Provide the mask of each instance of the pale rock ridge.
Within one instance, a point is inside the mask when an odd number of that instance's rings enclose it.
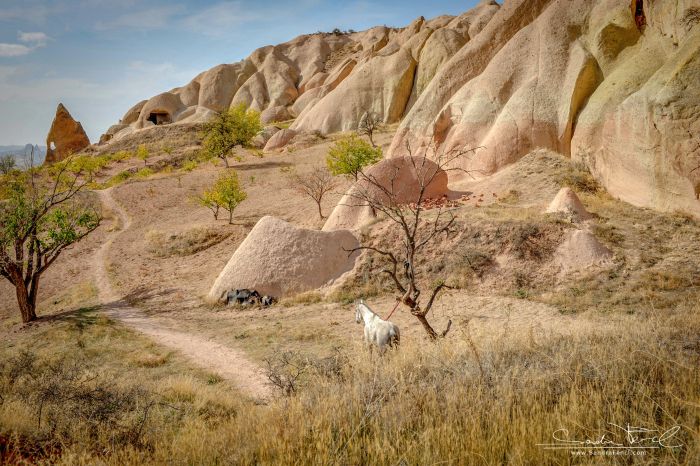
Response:
[[[323,232],[303,229],[277,218],[266,216],[261,218],[235,252],[216,280],[208,295],[208,300],[217,301],[229,290],[248,288],[279,298],[315,289],[328,284],[353,268],[358,253],[351,254],[347,251],[359,246],[357,239],[348,231]]]
[[[205,122],[212,114],[241,103],[261,112],[265,123],[298,117],[291,129],[301,132],[320,131],[324,133],[355,129],[365,111],[372,110],[385,123],[394,123],[403,116],[410,99],[415,100],[437,69],[486,24],[498,7],[495,2],[485,1],[473,10],[458,17],[444,15],[430,20],[420,17],[404,28],[375,27],[366,31],[339,34],[323,33],[300,36],[286,43],[258,48],[246,59],[238,63],[218,65],[198,75],[188,84],[139,103],[127,112],[119,123],[126,126],[115,132],[115,126],[102,142],[159,124]],[[441,31],[437,38],[429,42],[435,31]],[[427,44],[433,52],[422,53]],[[420,79],[419,87],[413,86],[416,78]],[[425,66],[419,66],[422,59],[426,60]],[[438,44],[442,37],[446,44]]]
[[[482,147],[463,167],[488,176],[537,148],[551,149],[586,163],[596,178],[613,194],[633,204],[665,210],[681,209],[700,216],[700,169],[700,143],[696,142],[700,126],[700,28],[697,22],[700,0],[640,2],[644,16],[635,19],[636,1],[592,0],[573,2],[562,0],[516,0],[505,2],[483,29],[441,66],[403,120],[387,156],[399,155],[407,140],[420,154],[431,143],[440,143],[447,149],[458,146]]]

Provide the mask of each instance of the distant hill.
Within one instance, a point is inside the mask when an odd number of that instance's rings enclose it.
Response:
[[[10,154],[14,157],[18,166],[23,167],[30,161],[30,157],[32,153],[32,148],[34,148],[34,154],[33,163],[35,166],[43,163],[46,155],[46,147],[37,145],[27,144],[23,146],[17,145],[0,146],[0,155]]]

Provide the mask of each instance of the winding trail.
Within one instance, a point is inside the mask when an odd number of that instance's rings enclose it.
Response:
[[[159,323],[156,318],[149,317],[140,310],[127,304],[111,285],[106,266],[107,254],[116,237],[130,227],[131,220],[125,210],[113,197],[110,189],[97,191],[105,209],[111,211],[122,227],[111,234],[95,255],[93,261],[94,275],[98,293],[98,298],[106,315],[134,330],[148,336],[159,344],[178,351],[197,365],[215,373],[228,380],[245,393],[255,398],[269,398],[270,390],[260,368],[252,362],[240,351],[203,337],[170,329]]]

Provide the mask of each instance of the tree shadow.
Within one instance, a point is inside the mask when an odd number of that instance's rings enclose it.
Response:
[[[247,170],[261,169],[274,168],[281,168],[290,167],[293,165],[288,162],[278,161],[265,161],[267,162],[253,163],[244,163],[232,165],[231,168],[244,171]]]

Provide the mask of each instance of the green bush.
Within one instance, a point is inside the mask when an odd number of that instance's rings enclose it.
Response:
[[[138,178],[147,178],[152,175],[154,174],[154,172],[151,168],[147,167],[143,167],[145,168],[142,168],[137,172],[135,176]]]
[[[148,165],[147,164],[147,161],[150,156],[150,152],[145,144],[142,144],[138,146],[136,153],[137,158],[138,158],[144,161],[144,166]]]
[[[352,135],[336,142],[330,149],[326,160],[328,168],[333,175],[343,175],[350,176],[356,180],[359,174],[365,166],[371,165],[382,159],[382,152],[381,148],[376,148],[356,135]]]

